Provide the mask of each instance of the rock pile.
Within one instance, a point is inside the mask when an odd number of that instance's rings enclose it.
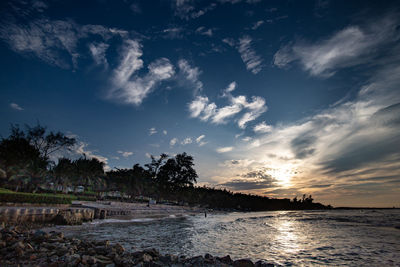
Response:
[[[275,266],[264,261],[259,261],[255,263],[247,259],[232,260],[229,255],[224,257],[215,257],[209,254],[190,258],[184,256],[168,255],[170,254],[163,255],[154,249],[147,249],[142,251],[132,252],[127,252],[124,247],[119,244],[112,245],[107,241],[85,241],[74,238],[64,237],[62,233],[53,232],[47,233],[40,230],[27,230],[17,227],[4,228],[0,230],[0,266],[105,266],[109,267],[118,266],[223,266],[236,266],[240,267],[255,266],[259,267],[266,266]]]

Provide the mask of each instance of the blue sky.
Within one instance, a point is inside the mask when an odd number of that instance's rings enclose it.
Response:
[[[10,123],[34,124],[38,121],[50,129],[62,131],[78,139],[78,144],[68,156],[75,157],[82,153],[103,160],[109,168],[131,167],[134,163],[148,163],[148,156],[163,153],[173,155],[184,151],[194,156],[200,184],[277,197],[292,197],[310,192],[319,201],[332,205],[387,206],[400,205],[400,74],[400,33],[398,1],[278,1],[242,0],[196,1],[185,0],[167,1],[27,1],[5,1],[1,2],[0,49],[0,92],[1,136],[8,136]]]

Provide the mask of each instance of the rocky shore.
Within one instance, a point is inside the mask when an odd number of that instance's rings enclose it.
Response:
[[[236,266],[240,267],[255,266],[259,267],[266,266],[275,266],[264,261],[258,261],[254,263],[248,259],[232,260],[229,255],[222,257],[215,257],[209,254],[188,258],[184,256],[168,255],[170,254],[163,255],[154,249],[147,249],[142,251],[130,252],[126,251],[124,247],[119,244],[112,245],[107,241],[87,241],[74,238],[64,237],[62,233],[53,232],[47,233],[41,230],[35,230],[25,229],[19,226],[9,227],[0,229],[0,266],[105,266],[109,267],[118,266],[224,266]]]

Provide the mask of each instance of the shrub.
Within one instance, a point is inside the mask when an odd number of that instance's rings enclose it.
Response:
[[[77,196],[77,200],[86,201],[95,201],[98,199],[94,196],[79,196],[81,195]]]
[[[42,194],[28,193],[16,192],[0,190],[0,202],[25,203],[35,203],[58,204],[71,204],[72,200],[76,200],[77,198],[75,196],[71,196],[58,194]]]

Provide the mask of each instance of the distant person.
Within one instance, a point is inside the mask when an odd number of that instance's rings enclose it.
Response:
[[[206,210],[204,214],[205,216],[206,217],[207,217],[207,213]]]

